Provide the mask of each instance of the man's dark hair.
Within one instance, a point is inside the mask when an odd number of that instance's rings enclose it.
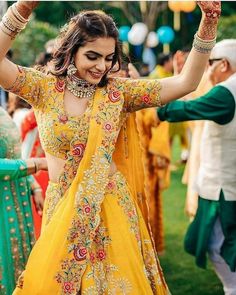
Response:
[[[163,53],[159,53],[161,54],[158,54],[157,59],[157,64],[162,66],[172,58],[172,53],[167,54]]]

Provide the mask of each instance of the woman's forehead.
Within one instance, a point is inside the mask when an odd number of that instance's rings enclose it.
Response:
[[[94,51],[99,53],[100,52],[105,52],[109,54],[111,54],[114,52],[115,48],[115,39],[110,37],[108,38],[104,37],[100,37],[94,40],[89,41],[82,47],[84,51]]]

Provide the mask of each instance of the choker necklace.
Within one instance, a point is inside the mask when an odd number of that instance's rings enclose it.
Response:
[[[95,92],[97,85],[93,84],[90,83],[85,80],[78,78],[75,74],[77,71],[76,67],[71,63],[68,68],[67,72],[66,81],[66,86],[69,91],[75,96],[80,99],[87,98],[89,99],[92,98]]]

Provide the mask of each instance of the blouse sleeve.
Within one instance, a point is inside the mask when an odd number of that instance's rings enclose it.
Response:
[[[24,160],[16,159],[0,159],[0,181],[8,181],[24,177],[27,175],[27,166],[25,161]]]
[[[161,84],[159,80],[153,79],[138,79],[120,78],[118,82],[120,84],[120,88],[122,89],[125,101],[125,108],[127,112],[133,112],[137,111],[141,109],[153,107],[159,107],[162,105],[160,96]]]
[[[10,88],[4,90],[11,92],[21,97],[22,98],[35,108],[39,107],[42,102],[41,99],[43,89],[43,85],[47,76],[47,75],[35,69],[18,66],[18,75],[16,80]]]

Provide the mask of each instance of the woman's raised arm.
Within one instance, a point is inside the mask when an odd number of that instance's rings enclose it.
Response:
[[[36,6],[38,5],[38,1],[19,1],[10,7],[9,7],[5,15],[4,15],[0,24],[0,85],[4,88],[10,88],[16,80],[18,75],[18,71],[17,66],[6,58],[6,54],[10,48],[13,40],[18,33],[25,27],[27,23],[31,13]]]
[[[171,77],[160,80],[161,82],[161,86],[160,97],[163,105],[171,101],[179,98],[184,96],[189,93],[195,90],[198,85],[200,81],[208,61],[211,50],[214,46],[216,38],[217,26],[220,14],[221,14],[221,1],[199,1],[198,4],[202,12],[202,19],[198,31],[195,36],[193,43],[193,47],[180,74],[176,76]]]

